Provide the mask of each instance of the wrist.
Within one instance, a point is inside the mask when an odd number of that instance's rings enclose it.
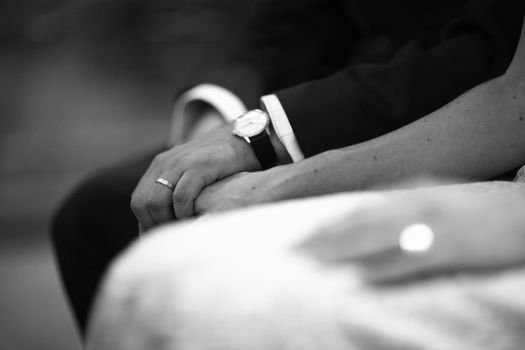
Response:
[[[292,163],[290,164],[277,166],[260,173],[263,177],[262,181],[263,185],[262,187],[265,197],[269,197],[273,201],[285,200],[304,197],[304,191],[307,187],[306,185],[308,180],[302,171],[301,167],[296,164]]]
[[[250,147],[254,155],[258,162],[260,169],[268,169],[275,166],[278,162],[277,154],[271,140],[270,121],[268,114],[258,109],[254,109],[247,112],[235,120],[233,124],[232,133],[237,137],[244,140],[246,144]]]
[[[259,161],[256,156],[254,151],[250,144],[241,138],[232,133],[233,123],[228,123],[224,130],[231,144],[234,149],[238,159],[240,159],[243,165],[239,171],[239,172],[246,171],[257,171],[261,170],[261,165]]]

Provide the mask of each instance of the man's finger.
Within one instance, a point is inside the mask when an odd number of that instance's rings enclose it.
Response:
[[[194,200],[197,198],[201,191],[207,184],[204,177],[196,171],[189,170],[185,172],[180,178],[172,195],[173,209],[176,217],[180,219],[195,216],[194,205]]]
[[[157,162],[154,160],[150,165],[144,174],[139,181],[136,187],[133,192],[130,205],[131,209],[137,220],[142,227],[144,232],[155,225],[155,222],[148,211],[146,207],[146,198],[150,190],[152,182],[155,180],[152,180],[154,174],[159,172]]]
[[[155,225],[155,223],[153,219],[147,210],[145,205],[142,199],[137,196],[133,196],[130,207],[137,220],[142,227],[143,231],[147,231],[147,230]]]
[[[159,224],[174,220],[175,218],[172,208],[172,193],[173,189],[171,188],[174,184],[176,180],[172,180],[166,175],[162,175],[154,180],[149,193],[146,199],[146,207],[150,215],[157,224]],[[167,181],[165,184],[156,182],[158,178]]]

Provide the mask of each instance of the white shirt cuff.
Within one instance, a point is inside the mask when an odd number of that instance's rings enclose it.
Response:
[[[205,102],[215,109],[222,117],[225,121],[230,122],[246,112],[247,109],[243,102],[234,94],[228,90],[219,86],[211,84],[201,84],[191,89],[180,95],[174,105],[172,115],[172,127],[169,141],[170,145],[175,145],[185,141],[186,136],[190,131],[188,129],[201,123],[212,123],[215,121],[203,120],[196,120],[201,117],[187,108],[189,103],[197,101]]]
[[[261,97],[261,107],[269,114],[275,133],[286,149],[294,163],[304,159],[304,155],[300,148],[294,133],[287,116],[279,100],[276,95],[272,94]]]

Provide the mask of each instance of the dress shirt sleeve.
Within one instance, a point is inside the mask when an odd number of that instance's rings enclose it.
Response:
[[[277,96],[272,94],[261,97],[261,106],[269,115],[276,135],[283,145],[293,161],[293,162],[297,162],[305,158],[301,150],[287,116]]]
[[[220,86],[212,84],[202,84],[196,86],[181,94],[175,101],[172,114],[172,129],[170,133],[170,144],[175,145],[186,141],[189,134],[195,134],[195,129],[208,129],[209,126],[215,125],[225,121],[230,122],[241,115],[245,113],[247,109],[242,100],[233,93],[226,89]],[[215,109],[222,118],[222,121],[210,114],[202,114],[199,108],[194,108],[197,103],[201,104],[204,103]]]

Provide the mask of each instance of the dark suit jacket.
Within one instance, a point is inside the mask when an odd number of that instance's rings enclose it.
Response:
[[[260,95],[276,92],[287,114],[305,156],[310,156],[327,150],[355,144],[394,130],[415,120],[442,106],[475,85],[504,73],[514,54],[525,12],[525,0],[474,0],[470,1],[450,0],[361,0],[357,1],[317,0],[259,0],[232,52],[222,64],[212,69],[206,76],[207,81],[223,85],[238,94],[250,108],[257,107]]]

